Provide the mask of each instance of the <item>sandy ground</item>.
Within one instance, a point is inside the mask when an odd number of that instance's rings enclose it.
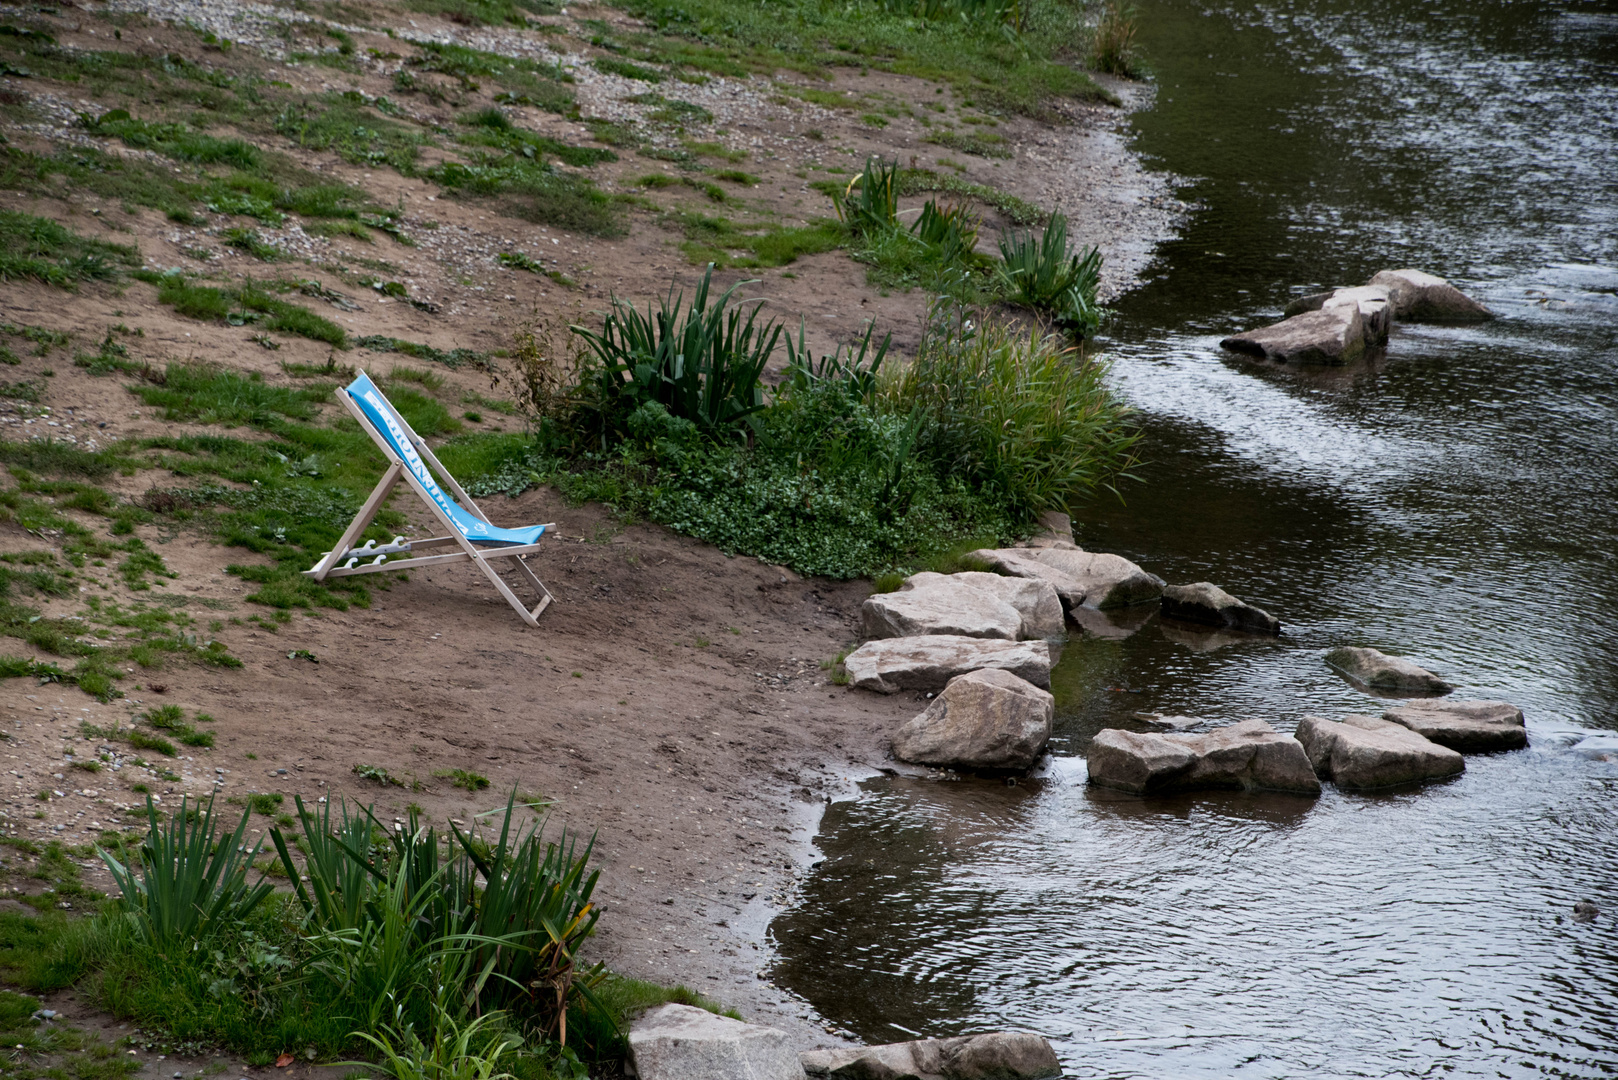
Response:
[[[236,672],[189,667],[129,675],[123,700],[102,706],[75,689],[18,679],[0,682],[0,722],[12,792],[0,821],[10,835],[88,842],[101,828],[134,825],[143,781],[169,805],[188,794],[267,792],[362,799],[388,820],[417,802],[430,817],[470,822],[513,789],[553,801],[550,827],[595,834],[605,913],[592,954],[623,973],[693,986],[813,1046],[838,1041],[803,1003],[766,982],[767,928],[815,857],[812,838],[824,802],[885,767],[887,732],[922,706],[914,694],[886,698],[832,686],[821,664],[852,643],[867,583],[810,580],[643,525],[622,526],[598,507],[570,508],[550,490],[486,502],[496,523],[558,522],[560,533],[533,565],[558,598],[536,630],[526,629],[487,584],[462,567],[417,572],[364,609],[296,615],[276,632],[232,624],[216,634],[246,665]],[[628,237],[604,242],[500,216],[491,206],[444,197],[432,184],[299,151],[303,163],[401,204],[415,247],[310,237],[295,228],[262,231],[297,259],[269,269],[219,242],[223,218],[181,228],[151,211],[129,213],[79,192],[41,199],[0,191],[0,206],[55,218],[82,232],[138,245],[147,266],[297,274],[348,297],[354,307],[321,308],[352,334],[385,334],[446,348],[499,349],[522,318],[582,319],[614,294],[642,302],[701,276],[650,212],[638,211]],[[793,221],[829,214],[829,203],[798,174],[833,161],[854,172],[868,154],[960,161],[966,175],[1069,213],[1072,237],[1106,252],[1108,292],[1128,287],[1184,208],[1127,153],[1120,109],[1072,105],[1066,126],[1002,118],[1013,158],[997,162],[931,147],[912,117],[875,129],[850,112],[779,98],[765,80],[717,80],[699,89],[717,119],[708,135],[746,151],[760,185],[737,198]],[[187,321],[156,302],[151,286],[85,287],[75,294],[17,281],[0,285],[3,319],[70,332],[74,341],[5,373],[49,387],[43,406],[0,405],[5,438],[64,437],[86,446],[175,430],[128,393],[121,378],[92,379],[69,360],[119,323],[135,360],[203,358],[285,382],[282,362],[324,363],[327,347],[287,336],[273,352],[252,341],[255,330]],[[748,290],[824,347],[853,338],[872,317],[902,350],[919,333],[926,297],[875,290],[841,252],[762,272]],[[213,714],[217,745],[174,762],[175,783],[131,763],[93,774],[73,769],[66,754],[94,753],[79,725],[106,725],[163,702]],[[138,530],[179,575],[158,590],[201,622],[265,613],[224,566],[252,558],[193,536]],[[476,44],[571,58],[587,115],[632,114],[625,98],[647,87],[580,67],[581,41],[501,29]],[[18,146],[74,137],[63,117],[98,108],[78,87],[11,78],[5,88],[33,96],[36,120],[6,132]],[[278,61],[268,46],[243,56],[301,87],[386,92],[391,72],[380,62],[357,75]],[[356,286],[353,258],[385,259],[431,313]],[[929,83],[875,74],[837,76],[839,89],[901,101],[939,98]],[[125,46],[200,52],[195,34],[154,18],[123,34]],[[107,27],[91,9],[64,13],[55,30],[66,45],[107,48]],[[495,252],[522,250],[579,279],[578,290],[498,265]],[[594,172],[609,190],[667,164],[628,155]],[[523,125],[579,143],[589,132],[553,114],[520,110]],[[232,4],[117,4],[167,17],[213,18]],[[461,768],[489,776],[492,788],[472,796],[433,774]],[[356,349],[337,361],[385,370],[421,363]],[[42,538],[0,523],[0,554],[38,548]],[[464,393],[492,393],[486,374],[439,371]],[[417,15],[416,30],[466,40],[475,32]],[[361,781],[354,766],[378,765],[415,788]],[[666,188],[664,204],[711,211],[696,192]],[[136,495],[164,477],[143,475],[115,480],[122,494]],[[571,15],[623,23],[621,13],[579,5]],[[389,39],[355,26],[360,51]],[[105,596],[133,599],[108,571]],[[1116,90],[1137,105],[1145,91],[1122,83]],[[87,861],[87,879],[108,888],[106,874]],[[70,614],[75,602],[51,601],[50,614]],[[246,14],[233,24],[241,41],[253,26]],[[486,428],[514,427],[491,413]]]

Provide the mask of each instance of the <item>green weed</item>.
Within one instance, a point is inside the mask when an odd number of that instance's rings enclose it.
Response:
[[[449,779],[453,787],[463,788],[469,792],[475,792],[487,788],[491,782],[487,778],[476,773],[461,769],[435,771],[433,775],[438,778]]]

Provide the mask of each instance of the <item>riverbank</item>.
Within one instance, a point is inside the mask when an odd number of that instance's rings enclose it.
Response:
[[[647,28],[612,7],[575,6],[526,30],[352,4],[328,18],[265,5],[159,3],[8,17],[61,49],[6,77],[7,208],[62,223],[86,237],[135,249],[132,264],[160,273],[178,267],[236,298],[222,318],[202,319],[155,283],[4,284],[11,392],[4,417],[14,440],[42,433],[90,451],[120,440],[215,436],[252,441],[255,419],[178,404],[147,376],[171,360],[202,359],[289,393],[351,365],[386,372],[436,407],[440,434],[520,429],[490,371],[524,319],[578,319],[616,295],[641,303],[698,280],[709,257],[789,323],[804,318],[811,347],[828,351],[874,321],[902,353],[919,338],[927,295],[869,281],[864,268],[815,236],[830,199],[872,155],[898,158],[934,189],[903,197],[906,212],[937,191],[978,200],[981,250],[1035,207],[1065,212],[1073,239],[1105,252],[1104,295],[1126,290],[1183,208],[1124,150],[1121,107],[1075,96],[1034,117],[974,99],[955,84],[881,71],[691,73],[636,51]],[[91,886],[110,884],[82,845],[137,822],[145,787],[168,802],[188,794],[357,797],[388,818],[416,803],[430,818],[469,821],[512,788],[548,799],[555,824],[597,834],[605,913],[592,955],[625,974],[691,986],[813,1046],[835,1041],[796,1000],[759,978],[769,958],[765,930],[809,862],[819,806],[884,763],[887,732],[921,707],[910,694],[881,699],[833,685],[822,664],[851,643],[866,584],[800,578],[539,490],[486,504],[495,522],[557,521],[556,544],[537,567],[559,600],[531,632],[465,571],[422,571],[351,609],[266,607],[227,565],[268,566],[272,560],[131,511],[125,533],[158,561],[100,538],[108,518],[68,489],[43,487],[16,459],[6,489],[18,498],[0,553],[21,558],[46,544],[75,570],[28,600],[46,620],[107,633],[211,638],[242,665],[144,668],[136,645],[110,703],[59,683],[0,682],[14,780],[7,835],[75,845]],[[207,189],[173,162],[174,133],[130,123],[213,108],[212,132],[277,155],[259,167],[308,197],[284,208],[250,186]],[[513,127],[561,164],[541,188],[470,193],[449,152],[468,131],[508,154]],[[104,735],[165,704],[198,721],[213,743],[144,765]],[[244,283],[263,281],[361,347],[339,352],[317,321],[289,331],[247,319]],[[114,498],[137,508],[178,483],[184,462],[92,478]],[[365,193],[351,216],[317,214],[322,183]],[[221,103],[249,78],[278,108]],[[123,69],[72,60],[102,49],[139,58]],[[37,635],[7,648],[50,663]],[[1136,86],[1106,84],[1128,107],[1143,100]],[[300,404],[312,418],[335,417],[328,399]],[[404,532],[428,526],[416,508],[402,506]],[[488,780],[458,788],[454,771]]]

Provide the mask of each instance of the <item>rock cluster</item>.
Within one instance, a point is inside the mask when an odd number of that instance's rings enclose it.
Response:
[[[895,592],[874,594],[862,604],[862,634],[870,639],[928,635],[943,635],[1020,640],[1060,638],[1064,628],[1062,603],[1055,590],[1045,581],[1013,578],[993,573],[969,572],[950,575],[926,572],[913,575]]]
[[[1161,598],[1164,582],[1129,560],[1115,554],[1087,552],[1070,541],[1034,548],[978,549],[967,557],[1003,576],[1045,581],[1053,588],[1066,609],[1082,607],[1098,610],[1124,607],[1156,601]]]
[[[1470,322],[1493,318],[1492,313],[1443,279],[1419,270],[1380,271],[1364,286],[1342,288],[1298,298],[1286,307],[1284,321],[1223,339],[1221,347],[1286,363],[1345,364],[1386,345],[1392,321]]]

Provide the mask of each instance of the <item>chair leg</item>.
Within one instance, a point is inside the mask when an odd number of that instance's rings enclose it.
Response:
[[[537,612],[530,612],[489,563],[480,551],[472,559],[525,623],[531,627],[538,627]]]
[[[375,488],[331,551],[325,554],[307,574],[318,581],[324,581],[330,570],[334,568],[341,555],[349,549],[369,525],[404,474],[404,467],[395,461],[385,472]]]

